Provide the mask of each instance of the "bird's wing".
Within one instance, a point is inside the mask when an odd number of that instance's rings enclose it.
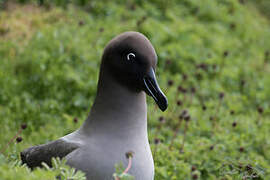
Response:
[[[31,147],[21,152],[21,159],[23,163],[27,164],[28,167],[32,168],[36,167],[41,166],[41,163],[44,162],[50,166],[51,166],[51,160],[53,157],[57,157],[62,158],[64,157],[79,147],[79,145],[75,143],[71,143],[66,141],[62,139],[59,139],[45,144]]]

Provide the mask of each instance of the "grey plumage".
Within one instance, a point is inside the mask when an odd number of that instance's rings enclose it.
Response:
[[[41,163],[44,162],[50,166],[51,166],[51,159],[54,157],[58,157],[62,158],[64,157],[79,147],[77,144],[73,143],[68,143],[60,139],[53,141],[46,144],[35,146],[29,148],[21,152],[21,158],[23,163],[27,163],[28,167],[33,168],[38,166],[42,167]]]
[[[126,152],[131,151],[135,153],[133,158],[132,167],[129,172],[132,175],[138,180],[152,180],[154,177],[154,164],[148,140],[147,129],[147,115],[146,94],[151,95],[162,110],[167,109],[167,99],[159,88],[155,78],[154,71],[157,61],[156,53],[149,40],[141,34],[136,32],[127,32],[118,36],[109,42],[104,51],[100,71],[97,93],[95,100],[88,117],[80,129],[70,134],[48,144],[32,147],[23,151],[21,155],[24,163],[31,167],[39,166],[42,161],[50,164],[50,158],[57,156],[66,158],[69,165],[85,172],[88,179],[101,180],[109,180],[113,179],[112,175],[115,171],[114,166],[117,163],[122,162],[127,166]],[[133,53],[132,57],[126,58],[129,53]]]

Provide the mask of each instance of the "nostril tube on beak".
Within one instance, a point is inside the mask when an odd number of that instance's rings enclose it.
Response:
[[[145,92],[153,98],[161,110],[164,111],[166,110],[168,106],[168,102],[166,97],[160,88],[157,82],[153,68],[150,69],[150,70],[144,78],[144,80],[143,78],[145,88]]]

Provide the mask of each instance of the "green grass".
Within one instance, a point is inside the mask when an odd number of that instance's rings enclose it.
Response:
[[[77,129],[85,119],[95,97],[100,61],[104,46],[111,38],[124,31],[132,30],[144,33],[150,39],[156,50],[159,58],[157,78],[169,101],[169,109],[164,113],[158,110],[152,99],[148,99],[148,132],[155,163],[155,180],[197,179],[248,179],[256,173],[257,179],[270,179],[270,123],[269,119],[270,111],[270,54],[270,26],[268,17],[252,6],[252,3],[242,4],[234,0],[206,0],[202,2],[194,0],[170,1],[132,1],[121,3],[94,1],[83,8],[69,5],[64,8],[51,6],[39,7],[32,5],[20,5],[10,3],[5,10],[0,10],[0,120],[1,126],[0,149],[4,148],[9,140],[17,133],[22,123],[27,123],[28,127],[21,134],[23,141],[19,143],[12,143],[0,157],[0,179],[51,179],[59,174],[59,169],[38,169],[32,172],[24,166],[20,165],[19,152],[32,145],[41,144],[56,139]],[[191,121],[179,120],[179,116],[185,108],[190,115]],[[186,89],[187,93],[177,91],[179,85]],[[159,124],[160,117],[165,118],[165,123]],[[260,106],[265,111],[261,114],[257,111]],[[171,148],[169,148],[177,128],[177,132]],[[220,93],[226,94],[223,99],[218,98]],[[177,107],[178,99],[184,103]],[[155,139],[161,140],[160,144],[155,144]],[[197,92],[191,93],[191,88],[195,88]],[[73,118],[78,118],[78,123],[74,123]],[[173,85],[169,86],[167,81],[172,81]],[[202,68],[196,67],[203,63]],[[69,172],[73,171],[66,167]]]

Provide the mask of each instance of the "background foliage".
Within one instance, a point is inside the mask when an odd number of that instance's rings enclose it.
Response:
[[[169,109],[164,113],[160,112],[150,98],[148,102],[149,137],[155,162],[155,180],[166,179],[170,180],[183,179],[270,179],[270,173],[270,123],[269,119],[270,75],[270,47],[269,2],[265,0],[248,1],[244,0],[203,0],[174,0],[170,1],[158,0],[143,1],[139,0],[120,1],[96,0],[65,1],[61,0],[47,1],[30,1],[26,0],[14,1],[0,0],[0,121],[1,125],[0,148],[3,153],[0,157],[0,179],[53,179],[59,175],[59,168],[44,168],[31,171],[20,163],[19,152],[32,145],[41,144],[56,139],[77,129],[86,117],[95,95],[101,55],[104,47],[111,38],[124,31],[132,30],[141,32],[148,37],[156,49],[159,59],[157,76],[161,86],[169,100]],[[20,139],[5,148],[9,141],[19,130],[22,123],[27,123],[27,128],[21,132]],[[73,170],[59,163],[69,173]]]

